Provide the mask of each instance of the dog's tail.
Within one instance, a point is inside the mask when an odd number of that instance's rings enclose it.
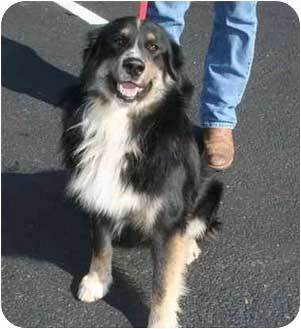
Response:
[[[216,180],[212,180],[207,183],[205,189],[200,193],[199,200],[195,209],[193,213],[189,217],[187,223],[187,228],[186,230],[189,235],[197,239],[201,239],[207,236],[214,238],[217,234],[221,227],[221,223],[218,221],[217,214],[218,207],[220,203],[223,193],[223,184]]]

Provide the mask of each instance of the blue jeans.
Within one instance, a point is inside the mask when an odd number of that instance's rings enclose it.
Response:
[[[246,87],[249,77],[253,59],[257,26],[256,1],[250,2],[232,2],[215,2],[215,16],[212,35],[208,51],[205,62],[203,89],[200,96],[200,123],[203,128],[213,127],[214,128],[221,127],[233,129],[236,126],[237,120],[235,109],[240,102]],[[171,2],[158,1],[149,3],[148,16],[149,19],[165,28],[172,38],[178,43],[185,24],[184,19],[185,13],[190,6],[190,2]]]

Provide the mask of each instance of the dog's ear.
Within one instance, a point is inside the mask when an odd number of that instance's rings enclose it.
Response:
[[[169,44],[168,54],[167,63],[168,71],[171,77],[176,81],[180,78],[181,74],[181,70],[183,66],[184,58],[182,51],[180,47],[177,43],[170,39]]]
[[[167,64],[168,72],[172,78],[173,80],[177,82],[177,86],[182,95],[184,95],[188,98],[192,96],[194,88],[192,84],[184,72],[183,68],[184,64],[184,56],[181,47],[175,42],[171,40],[170,41],[170,47],[168,51],[168,57]]]
[[[99,27],[87,33],[87,45],[83,52],[83,61],[84,65],[85,65],[93,53],[97,51],[96,46],[95,48],[96,43],[100,43],[101,41],[101,37],[102,27]]]
[[[84,93],[86,87],[85,85],[95,70],[96,68],[99,57],[100,57],[98,53],[100,50],[103,37],[102,36],[103,31],[103,27],[99,27],[99,28],[93,30],[88,33],[87,38],[87,46],[84,48],[83,53],[83,65],[80,77],[81,83],[81,89]]]

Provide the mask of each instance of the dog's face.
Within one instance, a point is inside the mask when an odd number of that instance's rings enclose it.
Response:
[[[175,84],[180,77],[180,73],[182,64],[182,58],[179,46],[170,40],[163,29],[151,22],[145,21],[140,21],[135,18],[121,18],[110,23],[100,29],[95,31],[90,34],[89,45],[85,50],[84,55],[84,68],[82,74],[86,83],[86,88],[100,93],[106,97],[116,96],[121,102],[138,102],[143,100],[146,96],[151,94],[154,96],[162,95],[169,86]]]

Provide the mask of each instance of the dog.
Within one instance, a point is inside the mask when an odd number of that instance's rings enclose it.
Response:
[[[178,327],[179,298],[185,293],[185,268],[198,257],[200,252],[197,242],[217,228],[216,213],[222,194],[222,184],[206,176],[200,153],[193,132],[193,126],[186,113],[193,93],[193,86],[185,76],[183,55],[180,48],[161,27],[149,21],[141,21],[132,17],[118,19],[89,33],[87,46],[83,53],[83,67],[80,77],[80,105],[69,118],[63,137],[66,164],[70,170],[70,178],[67,188],[68,195],[75,199],[92,218],[92,256],[89,272],[82,278],[78,290],[78,298],[84,302],[93,302],[104,297],[112,284],[112,238],[119,235],[126,226],[132,226],[150,239],[154,270],[150,311],[148,327]]]

